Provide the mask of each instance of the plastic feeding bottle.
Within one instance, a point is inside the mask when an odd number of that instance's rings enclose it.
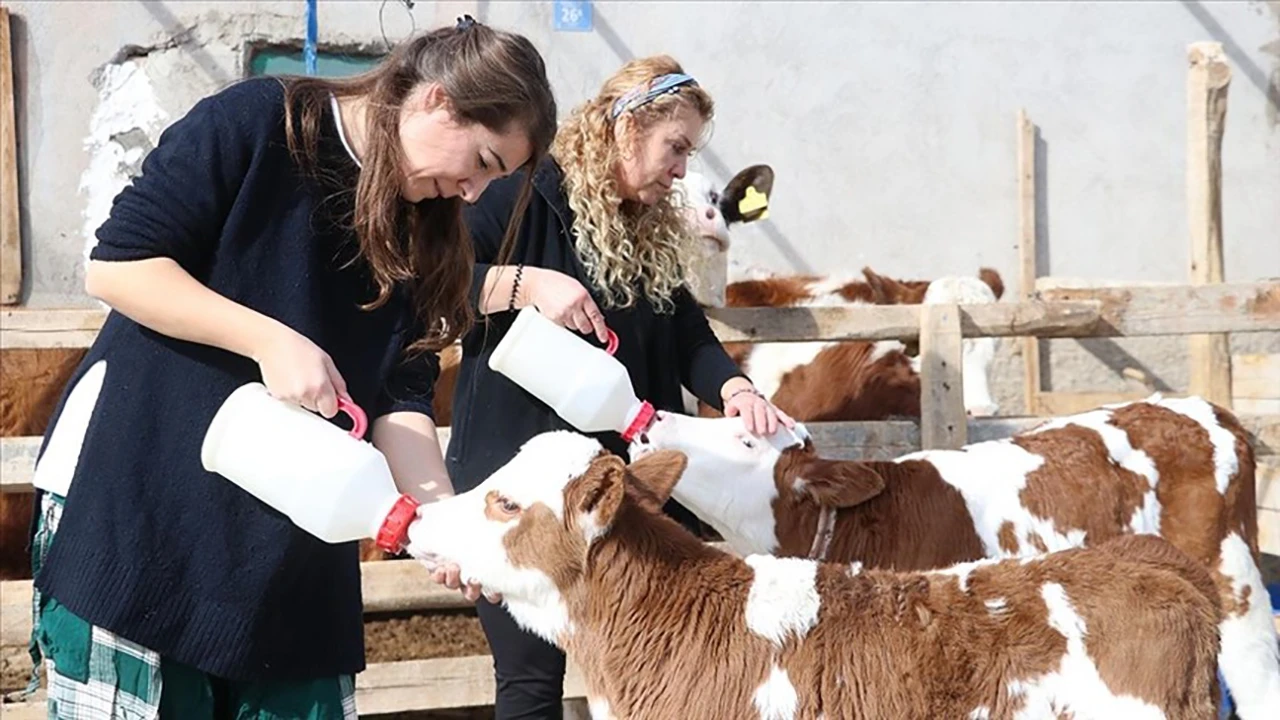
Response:
[[[613,355],[618,345],[617,335],[610,329],[608,347],[603,351],[587,342],[581,335],[557,325],[529,305],[522,309],[506,334],[493,351],[488,362],[490,368],[504,375],[553,409],[560,417],[583,432],[617,431],[628,442],[651,423],[655,413],[652,405],[636,396],[626,369]]]
[[[350,417],[354,427],[348,432],[296,404],[272,397],[262,383],[250,382],[233,391],[216,413],[202,443],[201,460],[204,469],[221,475],[288,517],[300,528],[331,544],[373,537],[380,548],[393,553],[400,551],[407,528],[416,516],[417,500],[397,490],[385,457],[371,444],[361,440],[368,425],[365,413],[356,405],[340,398],[339,409]]]

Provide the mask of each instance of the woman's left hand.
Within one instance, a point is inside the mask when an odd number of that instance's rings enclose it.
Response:
[[[750,384],[727,392],[728,399],[724,403],[724,413],[725,417],[741,416],[747,430],[757,435],[773,435],[777,430],[779,422],[789,428],[794,428],[795,422],[792,418],[771,403]]]
[[[476,584],[469,584],[464,587],[460,580],[460,571],[458,566],[452,562],[437,567],[432,570],[432,580],[450,589],[461,589],[465,598],[470,602],[476,602],[482,593],[481,585]],[[498,604],[501,600],[501,595],[497,594],[490,595],[486,593],[485,598],[492,604]]]

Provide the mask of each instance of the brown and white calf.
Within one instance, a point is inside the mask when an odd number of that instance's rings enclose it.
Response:
[[[764,555],[741,558],[703,543],[657,510],[684,468],[681,453],[655,453],[628,466],[590,437],[556,431],[532,438],[512,460],[470,492],[422,507],[409,532],[410,552],[428,563],[457,561],[463,578],[498,593],[518,624],[560,647],[582,669],[594,718],[792,719],[843,718],[1212,718],[1216,712],[1217,595],[1210,574],[1159,537],[1126,536],[1101,545],[1028,560],[984,560],[946,571],[900,572]]]
[[[819,457],[803,425],[760,438],[746,432],[739,419],[705,419],[664,413],[631,448],[634,459],[665,448],[683,451],[689,464],[672,496],[716,529],[737,552],[819,557],[883,568],[924,569],[985,557],[1023,557],[1097,543],[1128,534],[1160,534],[1214,575],[1223,609],[1221,669],[1243,720],[1274,717],[1280,706],[1280,662],[1269,600],[1259,572],[1253,448],[1245,431],[1231,414],[1199,398],[1163,399],[1156,396],[1145,401],[1107,406],[1088,412],[1054,419],[1007,439],[972,444],[960,450],[917,452],[883,463],[834,460]]]
[[[919,359],[900,341],[820,341],[773,343],[725,343],[727,352],[767,398],[794,418],[803,421],[858,421],[920,416],[920,392]],[[1004,290],[999,274],[989,268],[982,268],[978,277],[950,276],[930,281],[897,281],[863,268],[864,281],[840,277],[801,276],[765,278],[733,282],[726,291],[728,305],[737,307],[847,306],[877,304],[981,304],[997,302]],[[963,403],[971,416],[991,416],[1000,408],[991,395],[989,375],[996,349],[996,338],[964,338],[963,343]],[[720,414],[688,395],[686,413],[712,417]]]

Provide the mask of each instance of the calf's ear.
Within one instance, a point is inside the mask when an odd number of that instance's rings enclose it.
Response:
[[[744,215],[739,205],[751,188],[754,192],[766,197],[772,193],[774,178],[773,168],[766,164],[758,164],[747,167],[735,175],[725,187],[720,204],[721,213],[727,224],[751,222],[761,218],[766,208],[749,209]]]
[[[605,452],[594,460],[583,475],[570,482],[565,489],[565,516],[585,528],[591,528],[594,533],[609,527],[612,523],[623,498],[626,467],[620,457]]]
[[[646,455],[628,466],[628,471],[636,497],[641,505],[655,512],[660,512],[687,467],[687,457],[684,453],[674,450],[661,450]]]
[[[814,457],[805,461],[794,472],[792,483],[797,491],[809,494],[819,505],[838,508],[856,506],[880,494],[885,486],[884,479],[866,464],[854,461],[832,460]]]

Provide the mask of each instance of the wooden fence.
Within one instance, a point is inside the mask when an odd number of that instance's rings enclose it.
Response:
[[[714,332],[724,341],[797,342],[819,340],[920,340],[922,359],[922,415],[920,421],[810,423],[816,445],[826,456],[846,458],[889,458],[921,448],[958,447],[964,443],[1005,437],[1042,421],[1038,417],[967,419],[962,403],[961,344],[962,337],[1128,337],[1206,333],[1280,332],[1280,281],[1197,286],[1077,288],[1041,291],[1035,299],[976,306],[937,305],[708,310]],[[357,679],[358,702],[364,714],[488,704],[492,697],[491,659],[484,656],[374,664]],[[365,563],[363,578],[367,612],[443,609],[462,606],[461,596],[433,584],[414,560]],[[89,343],[103,320],[101,312],[9,310],[0,315],[0,349],[24,347],[76,347]],[[1263,468],[1258,477],[1259,521],[1266,551],[1280,555],[1280,414],[1244,414],[1240,418],[1252,436]],[[28,492],[38,438],[1,438],[0,443],[0,492]],[[30,627],[30,581],[4,582],[0,645],[25,645]],[[30,703],[6,706],[14,718],[35,717],[42,709]],[[577,670],[571,670],[566,696],[579,696],[583,690]],[[443,428],[441,441],[448,442],[448,428]]]

